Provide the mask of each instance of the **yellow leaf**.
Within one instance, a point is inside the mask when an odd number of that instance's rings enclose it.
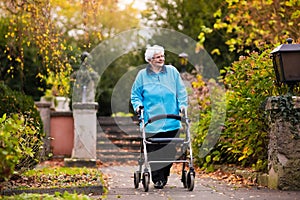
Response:
[[[244,155],[240,157],[239,156],[238,161],[240,161],[246,158],[246,156]]]
[[[214,54],[221,55],[220,50],[216,48],[217,49],[213,49],[211,52],[212,56]]]
[[[214,14],[214,16],[215,18],[220,17],[221,17],[222,13],[221,9],[218,9]]]
[[[18,57],[14,60],[17,62],[21,63],[22,62],[20,58]]]

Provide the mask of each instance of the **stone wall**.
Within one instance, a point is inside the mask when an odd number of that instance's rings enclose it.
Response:
[[[300,114],[300,97],[293,97],[292,101],[293,105],[289,111],[280,108],[285,104],[277,97],[270,97],[267,102],[266,110],[270,112],[269,118],[270,118],[269,146],[268,149],[268,165],[269,175],[268,184],[269,188],[275,189],[288,190],[300,190],[300,129],[299,125],[300,117],[299,112]]]

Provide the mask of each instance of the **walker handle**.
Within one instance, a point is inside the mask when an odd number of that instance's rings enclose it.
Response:
[[[145,125],[145,126],[155,121],[162,119],[166,119],[166,118],[179,120],[180,122],[182,119],[182,117],[178,115],[172,114],[160,114],[162,115],[157,115],[149,119],[148,120],[146,124]]]

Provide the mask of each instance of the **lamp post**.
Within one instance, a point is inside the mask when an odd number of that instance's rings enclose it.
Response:
[[[186,72],[186,67],[188,63],[188,54],[187,54],[183,52],[184,53],[181,53],[177,56],[179,56],[179,61],[181,69],[181,72]]]
[[[276,77],[278,83],[282,83],[288,85],[289,89],[292,90],[293,86],[299,82],[300,82],[300,44],[292,44],[293,40],[290,38],[287,39],[288,44],[283,44],[275,48],[271,53],[271,57],[273,61],[273,66],[275,71]]]

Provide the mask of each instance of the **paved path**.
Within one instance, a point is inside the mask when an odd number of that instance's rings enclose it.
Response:
[[[160,190],[154,188],[152,183],[150,183],[149,192],[144,192],[141,182],[138,189],[134,189],[133,178],[133,174],[136,169],[137,171],[137,166],[123,165],[125,166],[114,166],[101,168],[100,170],[109,177],[108,181],[109,187],[109,192],[105,199],[111,200],[115,199],[134,200],[172,200],[193,199],[197,200],[201,199],[210,200],[249,200],[247,199],[256,200],[300,200],[300,191],[285,191],[271,190],[264,188],[259,188],[255,187],[251,188],[240,188],[234,185],[228,185],[224,182],[219,181],[208,178],[200,178],[198,175],[195,180],[195,188],[191,192],[184,188],[180,180],[180,175],[176,174],[172,174],[169,178],[169,182],[164,189]]]

